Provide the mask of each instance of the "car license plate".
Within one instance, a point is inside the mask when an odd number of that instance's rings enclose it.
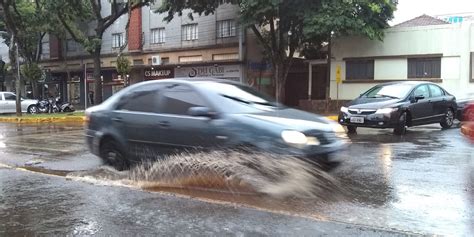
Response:
[[[363,124],[364,122],[364,118],[362,117],[351,117],[350,120],[351,123],[356,123]]]

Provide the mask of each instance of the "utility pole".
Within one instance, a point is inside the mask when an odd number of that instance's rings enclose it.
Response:
[[[15,43],[16,51],[16,61],[17,71],[16,90],[16,116],[20,117],[22,116],[21,105],[21,78],[20,69],[19,54],[18,45],[19,44]]]

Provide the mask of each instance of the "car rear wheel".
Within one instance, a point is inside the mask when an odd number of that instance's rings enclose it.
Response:
[[[393,133],[397,135],[404,135],[406,133],[407,121],[407,113],[405,112],[403,112],[400,117],[398,123],[394,129]]]
[[[38,109],[36,105],[31,105],[27,108],[27,112],[30,114],[36,114],[38,113]]]
[[[447,129],[452,127],[454,123],[454,113],[452,109],[450,108],[448,108],[443,119],[440,124],[443,128]]]
[[[111,165],[112,166],[116,169],[120,171],[128,169],[130,166],[129,162],[125,159],[124,154],[120,148],[119,149],[120,146],[113,140],[107,140],[101,145],[100,152],[100,156],[104,161],[107,165]]]
[[[355,134],[357,132],[357,128],[358,127],[349,125],[348,127],[347,125],[348,133],[351,134]]]

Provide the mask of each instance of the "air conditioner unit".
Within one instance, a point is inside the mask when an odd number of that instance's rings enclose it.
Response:
[[[161,57],[158,55],[154,55],[156,56],[152,56],[152,65],[161,65]]]

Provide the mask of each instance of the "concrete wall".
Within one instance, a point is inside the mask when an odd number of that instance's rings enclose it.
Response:
[[[390,80],[405,80],[408,78],[407,71],[408,67],[407,58],[423,55],[442,55],[441,66],[441,78],[443,81],[441,85],[459,98],[465,97],[470,92],[474,92],[474,83],[469,81],[471,66],[471,52],[474,52],[474,26],[472,22],[464,22],[463,24],[398,28],[391,28],[386,31],[386,35],[383,41],[371,40],[360,37],[348,37],[335,40],[332,48],[333,54],[333,62],[331,66],[331,99],[337,99],[337,91],[339,88],[339,99],[351,99],[375,85],[377,81]],[[342,83],[337,88],[335,80],[335,72],[338,64],[342,70],[342,80],[345,80],[345,58],[358,58],[365,57],[374,58],[374,83]]]

